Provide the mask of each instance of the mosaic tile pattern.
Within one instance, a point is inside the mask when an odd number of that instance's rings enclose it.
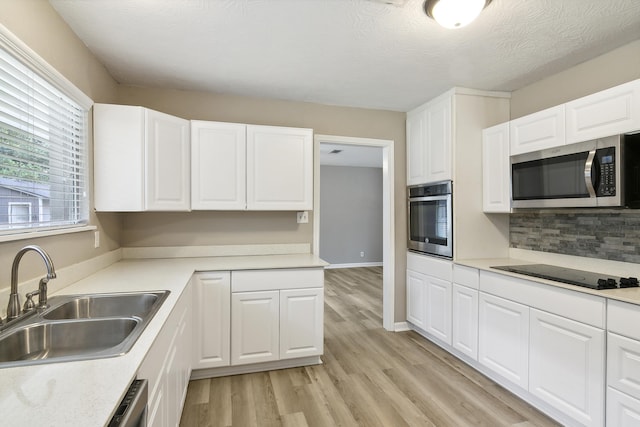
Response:
[[[585,210],[566,210],[558,211],[518,212],[510,215],[510,246],[514,248],[628,262],[640,263],[640,210]]]

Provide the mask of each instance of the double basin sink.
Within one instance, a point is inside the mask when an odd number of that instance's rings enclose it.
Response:
[[[0,332],[0,368],[46,363],[94,359],[118,356],[129,351],[160,307],[168,295],[169,291],[99,294],[60,296],[49,298],[50,307],[43,311],[35,311],[21,319],[13,322]]]

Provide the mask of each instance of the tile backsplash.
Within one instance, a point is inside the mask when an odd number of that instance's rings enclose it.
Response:
[[[612,209],[600,210],[579,210],[521,212],[511,213],[510,218],[510,247],[515,248],[610,260],[640,263],[640,210],[616,210]]]

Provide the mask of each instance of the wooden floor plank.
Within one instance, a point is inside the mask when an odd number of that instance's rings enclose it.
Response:
[[[266,426],[305,427],[344,426],[393,426],[448,427],[473,426],[500,427],[527,426],[550,427],[559,425],[519,398],[444,350],[412,331],[397,333],[385,331],[382,327],[382,267],[325,270],[325,352],[322,365],[194,381],[190,383],[181,422],[182,427],[222,426],[227,427]]]

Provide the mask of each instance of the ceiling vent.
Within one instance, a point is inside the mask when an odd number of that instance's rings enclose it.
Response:
[[[337,154],[343,151],[344,150],[337,149],[335,149],[331,151],[327,154]]]

